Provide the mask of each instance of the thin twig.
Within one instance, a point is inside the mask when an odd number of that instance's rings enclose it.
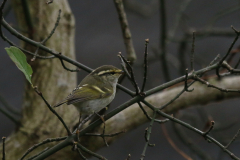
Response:
[[[40,143],[34,145],[30,148],[29,148],[25,154],[19,159],[21,160],[25,159],[23,158],[25,157],[31,152],[35,149],[44,144],[52,142],[61,141],[66,139],[68,137],[61,137],[57,138],[49,138],[45,140]]]
[[[6,137],[2,137],[2,160],[5,160],[5,141]]]
[[[77,128],[76,132],[74,131],[73,133],[76,133],[77,135],[78,142],[80,142],[80,140],[79,133],[82,126],[95,115],[93,114],[95,113],[91,114],[80,122]]]
[[[83,146],[81,144],[77,143],[77,147],[83,151],[101,160],[108,160],[106,158],[100,155],[89,150]]]
[[[207,85],[207,87],[209,87],[217,89],[223,92],[236,92],[240,93],[240,90],[234,89],[227,89],[221,88],[217,86],[211,84],[207,81],[204,80],[196,75],[194,77],[195,80],[201,82],[203,84]]]
[[[240,57],[239,59],[235,66],[234,67],[235,70],[239,65],[240,63]]]
[[[233,5],[227,8],[225,8],[217,13],[211,18],[206,26],[206,28],[210,28],[210,30],[217,21],[218,20],[224,16],[225,16],[239,10],[240,8],[240,6],[238,5]]]
[[[143,107],[141,103],[142,102],[138,102],[138,104],[141,109],[147,118],[151,121],[153,120],[153,118],[149,116],[145,109]],[[156,119],[154,119],[154,122],[157,122],[161,124],[162,123],[168,122],[170,120],[166,119],[162,120]]]
[[[33,25],[32,18],[30,13],[29,4],[27,3],[30,3],[26,0],[21,0],[21,4],[20,6],[22,7],[23,11],[22,11],[24,16],[26,17],[24,18],[29,31],[28,32],[29,37],[32,39],[33,37]]]
[[[45,44],[51,37],[54,33],[58,25],[60,20],[61,10],[59,10],[59,13],[56,21],[54,27],[50,33],[44,40],[40,42],[40,44],[45,45]],[[38,46],[35,52],[34,57],[30,60],[33,61],[35,60],[39,50],[39,46]]]
[[[77,148],[77,150],[79,154],[82,159],[87,160],[86,156],[85,158],[84,156],[81,152],[79,148]]]
[[[181,75],[183,74],[185,69],[186,69],[186,61],[185,63],[186,59],[185,56],[188,45],[188,42],[187,44],[186,39],[189,38],[185,35],[181,40],[179,43],[178,52],[178,58],[180,62],[180,67],[178,69],[180,75]]]
[[[230,66],[226,61],[223,61],[222,66],[223,67],[227,69],[230,73],[240,73],[240,69],[235,69]]]
[[[202,136],[203,136],[204,132],[192,126],[191,125],[176,118],[161,111],[162,110],[157,110],[157,113],[164,117],[169,119],[174,122],[179,124],[189,129]],[[224,146],[219,142],[212,137],[208,135],[207,134],[204,138],[214,143],[222,149],[223,149],[223,151],[227,153],[231,158],[236,160],[240,160],[240,158],[239,158],[230,151],[227,149],[225,149],[225,146]],[[145,100],[141,100],[142,102],[153,110],[154,110],[158,109],[146,101]]]
[[[103,130],[102,135],[105,135],[105,128],[106,130],[105,126],[106,127],[105,123],[104,116],[99,115],[97,112],[94,113],[102,120],[103,124]],[[104,142],[107,147],[109,146],[105,137],[106,136],[101,136],[101,138],[102,138]]]
[[[160,44],[161,42],[160,46],[161,50],[160,57],[160,61],[162,65],[163,74],[164,74],[165,81],[170,81],[169,69],[168,68],[166,56],[167,52],[166,54],[166,47],[167,33],[167,29],[166,24],[167,26],[166,18],[165,1],[166,0],[160,0],[160,22],[161,26],[160,37]]]
[[[218,68],[216,70],[216,75],[220,78],[219,70],[223,62],[227,57],[231,51],[234,45],[238,39],[238,38],[240,34],[240,32],[236,30],[232,25],[231,27],[234,31],[236,34],[236,36],[234,40],[228,50],[224,57],[220,60],[218,64]]]
[[[136,91],[136,95],[138,95],[140,92],[140,90],[136,82],[134,74],[132,67],[129,63],[124,57],[124,55],[123,57],[121,53],[119,53],[119,55],[121,58],[121,60],[122,58],[124,62],[127,66],[129,70],[131,77],[131,81]]]
[[[225,149],[227,149],[236,139],[239,135],[240,133],[240,128],[238,131],[228,144],[225,146]]]
[[[192,0],[186,0],[184,1],[180,4],[179,9],[175,15],[176,17],[175,16],[175,21],[173,26],[171,30],[170,29],[169,38],[175,38],[174,36],[176,31],[178,27],[180,22],[183,22],[180,20],[182,20],[184,13],[184,12],[191,1]]]
[[[191,92],[195,89],[194,88],[190,90],[188,89],[189,87],[187,83],[188,79],[188,69],[186,69],[185,77],[186,75],[185,83],[185,87],[184,87],[186,92]]]
[[[218,54],[210,63],[208,66],[209,66],[213,65],[220,57],[220,54]]]
[[[126,74],[128,78],[131,82],[131,76],[128,71],[125,63],[122,57],[120,56],[121,52],[119,52],[118,56],[120,59],[122,68],[125,73],[125,76]]]
[[[27,159],[30,160],[31,160],[45,152],[50,148],[48,147],[44,149],[44,150],[37,154]]]
[[[141,92],[144,92],[144,90],[147,78],[147,74],[148,62],[147,58],[148,54],[148,47],[149,39],[145,39],[145,45],[144,60],[144,75],[142,87]]]
[[[21,40],[22,40],[34,46],[38,47],[44,51],[53,55],[54,56],[43,57],[45,56],[36,56],[39,58],[43,59],[60,58],[65,61],[78,67],[88,72],[90,72],[94,69],[92,69],[74,60],[70,59],[70,58],[63,55],[61,55],[57,52],[56,52],[49,48],[41,44],[39,44],[39,42],[34,41],[24,36],[11,27],[3,18],[1,24],[12,34],[17,37]],[[121,85],[118,84],[117,87],[123,91],[131,96],[135,95],[134,94],[134,92]],[[14,45],[26,53],[32,55],[34,55],[34,53],[29,52],[18,47],[19,46]],[[2,17],[1,14],[2,5],[1,4],[0,11],[0,17]],[[2,33],[1,27],[0,26],[0,36]],[[5,40],[6,40],[5,37],[1,37]]]
[[[123,133],[127,133],[126,132],[125,130],[122,131],[110,134],[100,134],[90,133],[86,133],[82,136],[93,136],[106,137],[112,137],[117,136]]]
[[[37,57],[39,49],[39,47],[37,47],[37,48],[32,59],[31,60],[31,61],[35,61],[36,57]]]
[[[72,72],[79,72],[80,70],[79,69],[75,69],[74,71],[74,69],[70,69],[66,67],[62,59],[60,57],[59,60],[60,60],[62,65],[65,70]],[[59,54],[61,54],[60,52]]]
[[[206,160],[212,160],[212,159],[209,155],[209,154],[204,152],[204,150],[203,150],[195,143],[195,139],[193,140],[190,139],[189,135],[184,132],[184,128],[180,125],[176,123],[172,123],[173,127],[174,130],[176,134],[183,143],[193,152],[198,155],[201,159]],[[179,114],[175,114],[176,116]],[[178,117],[176,118],[181,118],[179,117]]]
[[[194,70],[194,54],[195,40],[195,32],[193,32],[192,39],[192,44],[191,57],[191,72],[195,71]]]
[[[24,52],[31,55],[35,56],[35,54],[26,50],[25,50],[20,47],[19,47],[12,42],[7,38],[5,37],[2,31],[1,26],[0,29],[0,35],[4,41],[8,42],[11,46],[15,46]],[[6,25],[3,27],[8,27],[14,30],[10,25],[6,23],[7,22],[3,19],[3,15],[2,11],[7,0],[4,0],[0,8],[0,12],[1,24]],[[56,56],[42,56],[36,55],[37,58],[44,59],[51,59],[55,57]],[[19,37],[18,35],[17,37]]]
[[[211,125],[207,131],[202,134],[205,138],[206,136],[207,135],[212,131],[212,130],[214,126],[215,122],[213,121],[211,121]]]
[[[136,59],[136,54],[134,49],[132,40],[131,35],[131,34],[128,23],[126,13],[125,13],[123,4],[122,0],[114,0],[115,7],[116,7],[119,18],[119,19],[121,26],[124,42],[126,49],[127,54],[127,58],[130,62],[132,64]]]
[[[38,90],[36,86],[35,85],[34,89],[37,94],[42,98],[49,109],[53,114],[57,116],[57,117],[61,122],[65,128],[67,132],[67,133],[69,137],[72,133],[71,132],[64,121],[63,121],[62,117],[58,115],[58,114],[51,106],[44,97],[42,93],[39,91]]]
[[[145,134],[145,138],[146,142],[142,153],[141,156],[140,160],[144,160],[144,159],[146,152],[148,146],[156,146],[154,144],[150,144],[149,142],[151,133],[152,127],[154,123],[154,120],[156,116],[156,112],[158,111],[154,110],[153,115],[152,121],[150,122],[149,126],[146,130]]]
[[[50,33],[50,34],[40,43],[44,45],[51,37],[54,33],[56,29],[59,24],[59,23],[61,16],[61,10],[60,8],[57,19],[55,23],[54,27]]]
[[[168,106],[181,96],[186,90],[186,86],[184,86],[183,90],[176,95],[175,97],[165,104],[158,109],[161,110],[162,110]],[[187,87],[187,90],[193,83],[194,85],[195,81],[192,81]],[[194,90],[194,89],[195,88],[191,89]]]

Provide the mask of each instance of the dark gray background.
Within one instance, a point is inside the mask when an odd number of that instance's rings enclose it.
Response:
[[[76,22],[76,53],[78,61],[92,68],[95,68],[104,64],[111,64],[120,67],[119,61],[116,54],[120,51],[125,55],[125,49],[117,13],[114,4],[112,0],[101,1],[95,0],[88,1],[78,0],[69,0],[70,5],[75,16]],[[25,78],[8,57],[4,48],[9,46],[7,43],[0,40],[0,51],[1,55],[0,62],[0,92],[12,106],[20,109],[22,102],[22,96]],[[133,38],[133,42],[138,58],[137,63],[142,62],[144,50],[144,39],[150,38],[150,48],[159,47],[160,24],[158,11],[150,17],[145,18],[130,10],[126,9],[128,19]],[[229,7],[239,5],[239,0],[193,0],[189,5],[185,12],[185,17],[187,21],[185,25],[181,25],[176,34],[181,39],[182,31],[188,28],[195,28],[199,29],[204,28],[215,14]],[[124,160],[130,152],[132,159],[139,159],[145,143],[144,136],[144,131],[148,124],[146,124],[124,136],[115,143],[99,151],[99,153],[111,160]],[[216,103],[204,106],[205,111],[212,116],[216,123],[223,126],[226,126],[232,123],[237,123],[232,127],[212,134],[217,138],[222,138],[226,139],[231,138],[240,127],[239,122],[240,104],[238,99],[220,103]],[[216,37],[200,39],[199,41],[196,36],[195,53],[209,63],[218,53],[224,56],[234,37]],[[184,159],[169,145],[161,130],[161,126],[156,124],[153,128],[151,143],[155,143],[157,147],[148,148],[145,160],[161,159],[162,160],[176,159],[180,160]],[[157,61],[149,66],[149,80],[147,84],[147,89],[163,83],[160,63]],[[230,26],[233,25],[235,28],[240,29],[240,12],[237,11],[225,16],[214,25],[219,28],[225,28],[231,30]],[[209,144],[203,139],[194,133],[192,139],[198,144],[209,154],[215,159],[219,159],[220,149],[215,145]],[[168,0],[166,4],[167,14],[167,25],[168,29],[172,29],[175,16],[181,2],[180,0]],[[14,124],[0,112],[0,136],[7,136],[14,131]],[[178,140],[171,127],[171,121],[167,125],[171,138],[177,143],[179,148],[183,149],[187,154],[191,154],[187,147]],[[189,114],[194,115],[199,122],[197,128],[202,129],[204,125],[196,111],[199,106],[182,111],[182,114]],[[113,102],[112,107],[113,108],[130,98],[130,97],[120,91]],[[169,43],[168,48],[168,52],[174,55],[178,52],[177,43]],[[237,140],[230,148],[236,155],[240,156],[239,147],[239,143]],[[139,67],[135,67],[137,80],[141,85],[143,72]],[[170,63],[171,73],[171,78],[173,79],[179,76]],[[5,18],[10,23],[16,24],[12,13]],[[7,37],[11,38],[14,42],[18,43],[18,39],[11,37],[10,33],[5,33]],[[87,74],[81,71],[78,75],[79,81]],[[138,3],[150,3],[150,0],[139,0]],[[222,159],[231,159],[228,155],[222,154]],[[132,88],[132,87],[126,79],[123,84]],[[151,48],[148,55],[153,55]],[[192,133],[187,131],[187,134],[192,135]],[[201,66],[196,66],[197,70]],[[53,5],[58,1],[54,1]],[[187,52],[190,53],[190,48]],[[1,103],[0,107],[3,107]]]

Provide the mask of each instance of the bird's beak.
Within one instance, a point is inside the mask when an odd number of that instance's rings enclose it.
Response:
[[[120,74],[124,74],[124,71],[120,70],[118,70],[117,73]]]

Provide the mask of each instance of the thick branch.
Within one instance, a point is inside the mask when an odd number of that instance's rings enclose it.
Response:
[[[162,111],[167,113],[171,113],[197,104],[205,104],[218,101],[236,97],[240,97],[240,93],[225,93],[221,92],[216,89],[209,88],[205,86],[198,82],[194,82],[196,83],[191,86],[194,87],[194,92],[189,93],[189,92],[184,93],[182,96]],[[106,121],[106,134],[112,133],[123,130],[129,131],[137,126],[141,125],[148,121],[149,121],[139,107],[138,104],[134,104],[126,109],[119,113],[115,116]],[[161,106],[171,100],[177,94],[182,90],[183,86],[178,87],[164,91],[164,92],[152,95],[146,98],[146,101],[156,106]],[[220,81],[213,79],[208,80],[213,84],[218,85],[224,88],[233,88],[240,89],[239,83],[240,77],[233,77],[229,78],[224,78]],[[104,144],[101,138],[91,137],[85,137],[81,141],[84,146],[93,151],[95,151],[104,146]],[[109,144],[119,137],[113,137],[107,140]],[[150,114],[153,112],[150,109],[144,105],[144,109]],[[101,132],[103,125],[95,132]],[[114,125],[116,127],[110,127]]]

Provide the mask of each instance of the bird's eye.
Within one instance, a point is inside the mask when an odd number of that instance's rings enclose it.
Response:
[[[110,72],[110,74],[114,75],[116,73],[114,72]]]

